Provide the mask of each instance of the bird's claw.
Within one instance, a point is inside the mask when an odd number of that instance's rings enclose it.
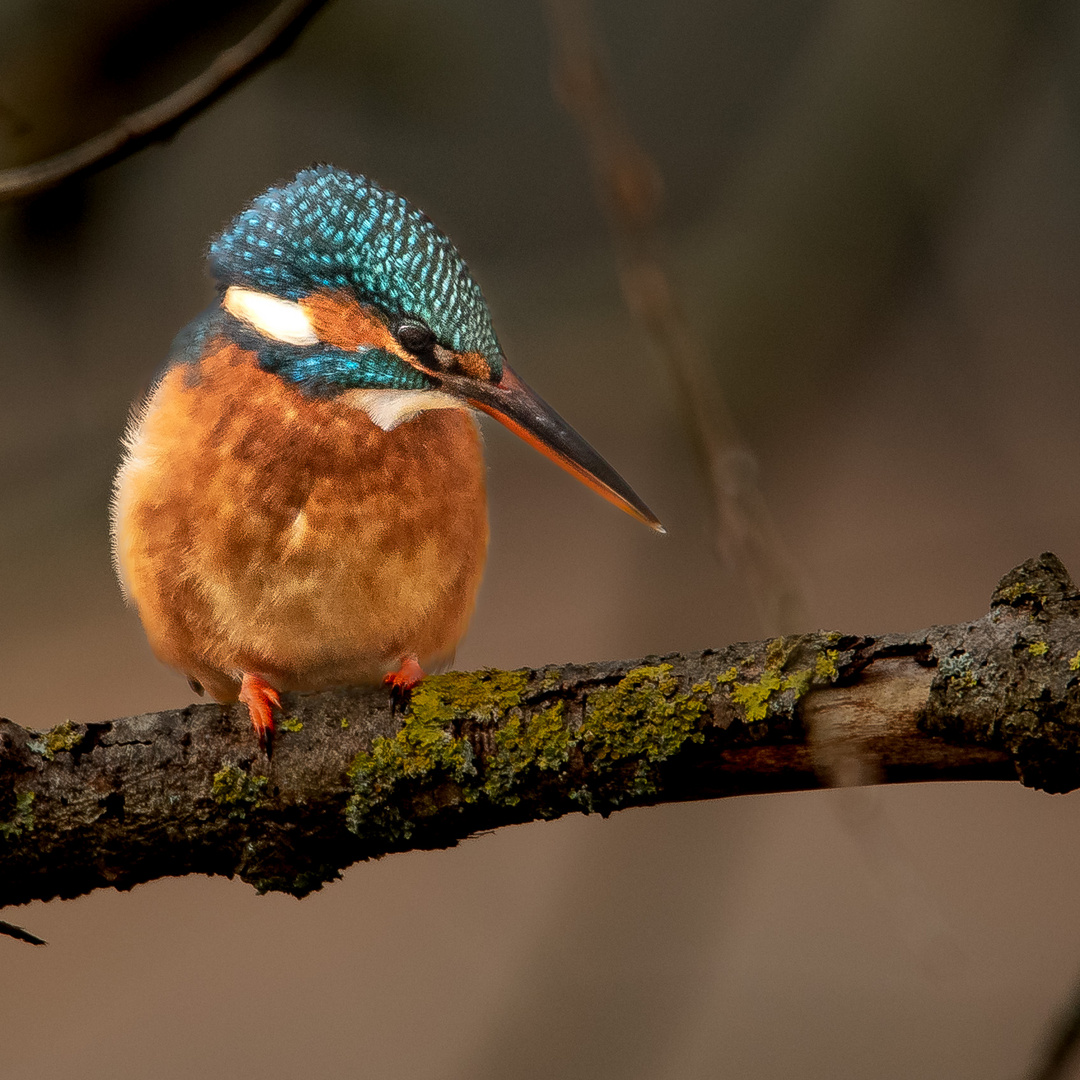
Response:
[[[403,713],[408,709],[411,699],[412,688],[400,686],[396,684],[391,684],[389,692],[390,706],[390,711],[392,719],[399,712]]]
[[[407,709],[411,701],[412,690],[424,677],[424,673],[415,657],[410,656],[403,659],[400,666],[397,670],[386,675],[383,683],[389,687],[391,717],[399,710],[403,712]]]
[[[259,676],[246,672],[243,676],[239,698],[247,707],[261,749],[270,757],[272,753],[274,725],[273,720],[273,707],[280,708],[280,698],[277,690]]]

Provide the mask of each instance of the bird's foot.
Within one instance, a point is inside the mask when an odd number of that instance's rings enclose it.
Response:
[[[390,689],[391,715],[399,708],[403,711],[408,705],[411,698],[412,689],[423,679],[425,674],[421,668],[415,656],[408,656],[403,659],[399,668],[385,676],[384,682]]]
[[[273,707],[280,707],[280,698],[277,690],[257,675],[244,673],[238,699],[246,705],[261,748],[269,756],[272,750],[273,730]]]

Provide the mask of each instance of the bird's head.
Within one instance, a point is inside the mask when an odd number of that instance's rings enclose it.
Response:
[[[386,431],[428,409],[470,406],[488,413],[620,508],[661,532],[660,522],[609,464],[509,368],[505,361],[482,293],[453,244],[416,207],[366,178],[324,165],[300,172],[292,181],[258,196],[210,246],[210,264],[222,290],[220,330],[257,355],[260,365],[309,395],[342,397],[363,410]]]

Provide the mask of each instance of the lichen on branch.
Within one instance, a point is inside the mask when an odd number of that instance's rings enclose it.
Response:
[[[455,672],[428,678],[416,688],[405,714],[394,715],[383,690],[351,689],[285,697],[272,759],[260,750],[242,709],[205,705],[94,724],[67,722],[41,734],[0,719],[0,905],[81,894],[104,885],[123,888],[162,876],[197,873],[237,876],[259,888],[304,896],[355,862],[402,850],[447,847],[472,834],[525,821],[674,801],[815,787],[827,783],[830,739],[872,760],[881,781],[1013,777],[1056,792],[1080,785],[1080,598],[1060,561],[1046,554],[1014,570],[998,586],[989,615],[974,623],[882,638],[819,632],[643,660],[504,671]]]

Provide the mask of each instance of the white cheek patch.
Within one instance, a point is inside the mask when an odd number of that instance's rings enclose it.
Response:
[[[306,346],[318,344],[319,340],[307,315],[298,303],[282,299],[269,294],[231,285],[226,291],[223,302],[224,308],[237,318],[251,326],[265,337],[293,345]]]
[[[466,403],[448,394],[435,390],[354,389],[341,394],[339,399],[365,412],[375,424],[385,431],[390,431],[400,424],[413,418],[421,412],[433,409],[467,409]]]

